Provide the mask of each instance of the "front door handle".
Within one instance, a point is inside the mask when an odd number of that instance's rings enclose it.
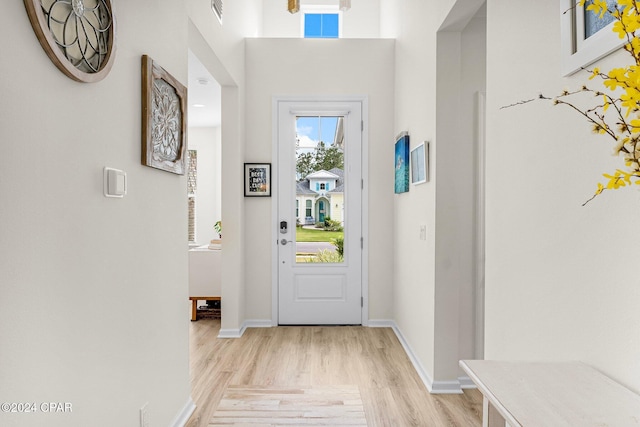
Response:
[[[282,238],[280,242],[281,244],[282,245],[286,245],[288,243],[292,243],[292,241],[288,240],[283,238],[283,240]]]

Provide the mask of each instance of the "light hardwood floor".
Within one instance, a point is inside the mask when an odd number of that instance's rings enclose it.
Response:
[[[369,426],[481,426],[482,396],[477,390],[466,390],[463,395],[430,395],[406,355],[393,331],[388,328],[372,328],[345,326],[335,327],[285,327],[248,329],[240,339],[217,339],[220,320],[205,319],[190,323],[190,362],[192,395],[197,407],[186,427],[207,427],[227,388],[241,386],[284,386],[289,387],[320,386],[358,386]]]

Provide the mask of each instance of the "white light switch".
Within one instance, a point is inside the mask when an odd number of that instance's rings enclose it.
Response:
[[[104,169],[104,184],[103,188],[105,197],[111,197],[122,198],[126,195],[127,191],[127,177],[124,171],[106,167]]]
[[[420,235],[420,240],[426,240],[427,236],[426,235],[426,225],[420,225],[420,232],[419,237]]]

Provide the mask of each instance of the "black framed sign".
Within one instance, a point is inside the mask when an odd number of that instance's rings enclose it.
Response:
[[[244,163],[244,197],[271,197],[271,163]]]

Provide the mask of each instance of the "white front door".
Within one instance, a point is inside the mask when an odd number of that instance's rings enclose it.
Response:
[[[317,102],[277,101],[278,179],[278,223],[278,324],[362,324],[362,102]]]

